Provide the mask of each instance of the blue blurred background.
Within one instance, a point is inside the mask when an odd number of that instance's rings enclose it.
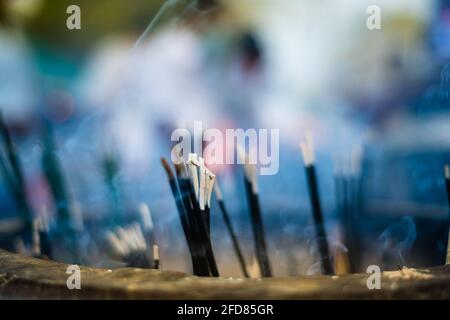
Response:
[[[268,236],[270,256],[276,276],[318,273],[317,258],[306,182],[298,143],[309,130],[314,134],[317,151],[317,166],[323,210],[336,268],[345,272],[350,248],[356,262],[355,271],[364,271],[369,264],[378,264],[387,270],[402,266],[426,266],[443,264],[446,256],[449,220],[443,165],[450,161],[450,0],[351,1],[273,0],[186,1],[100,0],[95,1],[1,0],[0,8],[0,107],[17,146],[26,177],[27,197],[35,216],[46,215],[51,222],[55,214],[48,184],[41,167],[43,121],[52,125],[72,206],[88,227],[79,237],[84,249],[81,263],[109,267],[108,257],[93,235],[103,225],[97,221],[109,216],[112,210],[102,171],[102,159],[111,152],[116,156],[119,168],[114,181],[120,185],[120,204],[130,221],[140,202],[148,203],[152,211],[164,269],[190,271],[188,253],[167,181],[159,162],[160,156],[170,156],[170,132],[179,127],[192,128],[195,119],[212,128],[280,128],[280,169],[277,175],[259,177],[261,203]],[[215,168],[248,262],[253,261],[252,237],[240,167],[230,166]],[[214,205],[211,234],[222,275],[239,275],[239,269],[220,215]],[[11,230],[17,225],[16,205],[4,180],[0,185],[0,232],[4,233],[3,247],[16,250],[18,238]],[[366,25],[368,5],[378,5],[381,11],[382,30],[369,30]],[[66,8],[74,3],[81,8],[81,30],[68,30]],[[73,261],[73,257],[61,254],[54,259]],[[343,177],[351,186],[340,186]]]

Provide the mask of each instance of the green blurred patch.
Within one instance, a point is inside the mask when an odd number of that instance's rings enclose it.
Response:
[[[164,2],[163,0],[49,0],[45,0],[36,15],[24,22],[26,35],[34,42],[37,42],[38,46],[46,46],[55,47],[75,52],[83,51],[95,45],[104,38],[117,34],[128,34],[136,37],[143,31]],[[68,5],[78,5],[81,9],[82,30],[67,30],[66,21],[69,16],[66,12]]]

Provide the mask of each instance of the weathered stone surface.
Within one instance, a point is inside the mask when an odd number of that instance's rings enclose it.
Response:
[[[382,273],[382,290],[368,290],[366,284],[368,274],[360,274],[328,277],[324,276],[285,278],[276,278],[257,280],[218,278],[200,278],[177,272],[136,269],[125,269],[109,270],[81,267],[81,290],[69,290],[66,285],[67,276],[65,264],[26,257],[0,250],[0,297],[5,298],[44,299],[206,299],[411,299],[450,299],[450,267],[440,267],[423,270],[406,269],[399,271]]]

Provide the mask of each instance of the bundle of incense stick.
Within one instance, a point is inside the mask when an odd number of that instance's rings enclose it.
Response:
[[[140,226],[137,222],[125,228],[120,227],[113,231],[107,232],[106,241],[110,250],[109,252],[112,258],[119,259],[128,265],[128,267],[145,268],[150,268],[151,266],[147,256],[147,245]]]
[[[172,192],[176,203],[177,209],[190,252],[191,256],[194,274],[200,276],[219,276],[219,274],[214,255],[210,236],[209,217],[211,195],[215,177],[204,165],[203,161],[194,155],[190,155],[189,161],[186,165],[180,158],[175,166],[176,170],[176,179],[167,161],[163,158],[162,163],[168,176]]]
[[[238,146],[238,155],[242,164],[244,164],[244,181],[250,212],[251,221],[253,232],[256,256],[258,261],[262,277],[272,277],[272,272],[268,254],[264,226],[259,201],[259,197],[257,181],[257,168],[255,164],[250,163],[248,156],[242,148]]]
[[[194,233],[198,230],[198,245],[201,252],[205,252],[206,260],[210,275],[216,277],[220,276],[217,266],[212,246],[210,234],[210,209],[211,197],[215,181],[215,177],[213,173],[207,169],[203,159],[195,154],[189,154],[189,158],[186,164],[181,163],[182,159],[178,159],[176,167],[178,181],[188,216],[189,225],[193,228]]]
[[[32,212],[27,200],[26,194],[27,194],[24,176],[18,155],[17,154],[16,149],[13,143],[8,129],[4,121],[2,113],[0,113],[0,133],[3,146],[1,149],[0,160],[0,169],[4,178],[8,185],[9,190],[12,192],[17,206],[20,213],[25,222],[25,239],[31,241],[32,231]]]
[[[324,223],[321,207],[315,167],[315,160],[314,145],[312,136],[309,132],[307,135],[306,142],[302,142],[300,145],[304,162],[310,199],[318,244],[318,248],[321,260],[322,270],[324,274],[334,274],[333,270],[330,255]]]
[[[180,220],[190,253],[192,262],[193,270],[193,274],[200,276],[208,276],[209,274],[207,267],[204,267],[202,263],[201,254],[196,248],[193,237],[188,221],[188,215],[185,206],[183,202],[183,198],[176,179],[169,164],[166,159],[162,158],[161,162],[167,174],[171,190],[176,204],[177,210]]]
[[[445,169],[445,180],[447,195],[448,202],[450,208],[450,166],[446,164]],[[446,265],[450,265],[450,227],[449,229],[449,233],[447,249],[446,264]]]
[[[249,274],[247,270],[246,263],[239,244],[237,236],[232,225],[230,217],[226,208],[221,190],[219,186],[218,181],[215,182],[214,188],[217,202],[222,213],[222,216],[232,240],[234,250],[238,259],[244,277],[249,278]]]

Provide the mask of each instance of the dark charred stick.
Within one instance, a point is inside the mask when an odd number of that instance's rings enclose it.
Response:
[[[268,254],[264,226],[259,201],[259,197],[257,187],[257,178],[256,165],[251,163],[249,157],[241,146],[237,150],[238,152],[239,162],[244,165],[244,182],[247,200],[249,207],[252,228],[254,240],[255,253],[261,273],[261,277],[272,277],[272,272]]]
[[[312,137],[308,135],[306,143],[301,143],[301,148],[305,166],[305,170],[309,192],[311,206],[318,244],[318,248],[321,260],[322,268],[323,273],[329,275],[334,273],[331,261],[331,259],[323,217],[321,208],[320,199],[314,162],[314,150]]]
[[[230,217],[225,205],[223,198],[222,193],[219,186],[216,181],[215,189],[216,199],[220,208],[225,224],[230,235],[232,240],[234,250],[238,259],[244,277],[249,278],[249,276],[246,265],[244,257],[241,250],[237,236],[232,225]]]
[[[185,207],[183,203],[183,198],[178,187],[177,182],[170,166],[166,159],[162,158],[161,162],[167,174],[172,193],[175,201],[180,220],[191,256],[193,271],[194,275],[200,276],[204,275],[200,256],[195,243],[193,237],[190,227],[188,223],[187,212]]]
[[[251,220],[255,244],[255,248],[257,260],[260,267],[262,277],[272,277],[272,273],[268,255],[266,242],[265,235],[265,231],[262,218],[261,211],[259,203],[259,198],[258,194],[253,191],[252,183],[246,178],[245,181],[245,187],[249,206],[250,210],[250,216]]]
[[[317,184],[317,179],[314,166],[307,166],[305,169],[307,178],[311,204],[316,232],[316,235],[318,239],[318,247],[321,258],[323,271],[326,275],[333,274],[333,270],[332,265],[330,260],[330,256],[326,233],[321,209],[319,196]]]

